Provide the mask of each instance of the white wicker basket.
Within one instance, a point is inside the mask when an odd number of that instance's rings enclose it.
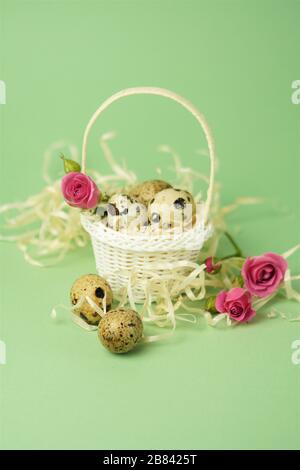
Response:
[[[153,297],[155,297],[155,285],[159,286],[159,280],[161,276],[169,275],[171,281],[175,273],[188,275],[199,257],[199,251],[212,232],[212,228],[208,221],[208,216],[211,203],[213,187],[215,158],[214,145],[211,133],[204,117],[194,106],[182,97],[168,90],[150,87],[140,87],[122,90],[109,98],[99,107],[90,120],[86,128],[84,135],[82,153],[82,173],[86,172],[86,156],[88,137],[93,126],[100,114],[114,102],[124,97],[139,94],[147,94],[158,95],[170,99],[179,103],[193,115],[201,126],[207,139],[211,165],[209,185],[202,218],[196,222],[195,226],[189,230],[174,234],[152,235],[142,233],[130,234],[116,231],[106,226],[99,221],[93,221],[82,213],[81,218],[82,224],[91,237],[98,273],[107,279],[117,296],[125,287],[130,287],[135,302],[144,303],[147,284],[154,279],[151,291]]]

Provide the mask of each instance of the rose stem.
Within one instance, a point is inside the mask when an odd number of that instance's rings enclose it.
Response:
[[[234,257],[238,257],[242,258],[244,257],[240,248],[229,233],[225,231],[224,234],[230,242],[235,249],[236,250],[235,254],[226,256],[221,259],[223,260],[228,259]]]

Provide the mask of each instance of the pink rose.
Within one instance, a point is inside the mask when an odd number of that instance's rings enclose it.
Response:
[[[245,262],[242,269],[242,275],[247,288],[251,294],[261,297],[265,297],[275,292],[283,280],[288,266],[286,260],[280,255],[273,253],[265,253],[264,255],[256,257],[248,258]]]
[[[230,318],[242,323],[243,322],[248,322],[256,315],[256,311],[252,308],[251,301],[251,294],[247,290],[237,287],[232,289],[229,291],[221,291],[217,296],[215,305],[218,312],[228,314]]]
[[[82,173],[76,172],[70,172],[63,177],[61,185],[62,192],[65,199],[67,203],[71,206],[80,208],[85,209],[90,209],[94,208],[97,204],[100,198],[100,192],[98,188],[92,179],[86,175]]]
[[[209,274],[215,274],[219,272],[221,268],[221,263],[214,263],[213,257],[209,257],[205,260],[206,270]]]

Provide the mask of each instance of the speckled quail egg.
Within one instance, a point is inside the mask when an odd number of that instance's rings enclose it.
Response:
[[[104,297],[106,297],[106,310],[109,311],[113,300],[113,295],[111,287],[105,279],[96,274],[89,274],[82,276],[75,281],[71,289],[70,296],[74,313],[84,320],[87,323],[91,325],[98,325],[101,318],[99,314],[96,312],[94,307],[90,304],[86,298],[87,297],[92,300],[95,304],[101,308],[103,308]]]
[[[106,203],[102,203],[98,205],[95,210],[95,214],[98,218],[102,220],[103,219],[106,217],[107,217],[108,213],[107,206],[109,205]]]
[[[148,211],[151,224],[165,230],[176,228],[190,228],[194,222],[196,211],[196,206],[192,195],[187,191],[179,189],[168,188],[159,192],[155,196],[150,202]]]
[[[129,206],[127,214],[120,216],[119,225],[119,229],[122,231],[136,232],[137,231],[143,230],[143,228],[148,226],[149,223],[148,218],[148,211],[146,206],[137,201],[133,201],[131,205]]]
[[[98,328],[98,335],[101,342],[110,352],[117,353],[126,353],[133,349],[143,336],[143,324],[141,319],[137,312],[131,309],[119,308],[118,309],[112,310],[103,316]]]
[[[133,200],[129,195],[125,194],[113,194],[115,195],[111,196],[108,202],[108,209],[109,213],[117,215],[124,215],[128,213],[128,209],[129,205],[133,202]]]
[[[115,230],[119,230],[120,226],[120,220],[122,216],[128,214],[128,209],[132,202],[132,198],[125,194],[114,194],[109,200],[107,206],[107,211],[108,213],[107,218],[107,222],[109,227]]]
[[[130,195],[142,203],[146,206],[148,206],[149,202],[154,198],[157,193],[172,186],[169,183],[162,180],[149,180],[135,186],[130,190]]]
[[[91,210],[87,211],[85,211],[85,214],[86,216],[94,221],[101,221],[101,222],[107,218],[107,203],[101,203],[96,207]]]
[[[142,204],[131,197],[127,195],[123,194],[119,194],[111,197],[109,201],[107,209],[108,213],[107,218],[108,226],[116,230],[125,231],[127,230],[131,232],[138,230],[148,225],[148,212],[146,207]]]

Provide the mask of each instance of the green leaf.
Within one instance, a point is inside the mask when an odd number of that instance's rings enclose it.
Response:
[[[66,159],[64,155],[62,154],[61,153],[60,157],[63,161],[64,165],[64,169],[65,173],[76,172],[81,172],[81,167],[79,163],[75,161],[70,159]]]

